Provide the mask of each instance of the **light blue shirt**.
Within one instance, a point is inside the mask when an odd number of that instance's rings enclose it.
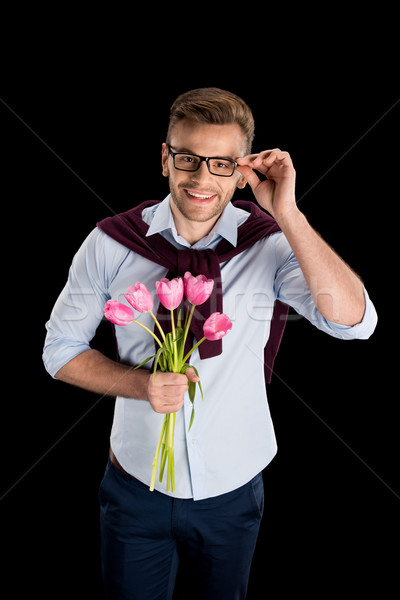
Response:
[[[249,249],[221,264],[223,294],[223,309],[233,323],[232,329],[223,339],[223,352],[220,356],[201,360],[196,349],[190,362],[198,369],[204,394],[204,400],[197,390],[195,400],[195,419],[188,433],[192,405],[187,397],[176,417],[175,432],[175,488],[174,497],[202,499],[231,491],[246,483],[271,461],[278,449],[268,404],[264,379],[263,350],[269,336],[271,318],[275,298],[287,303],[319,329],[342,340],[367,339],[374,331],[377,320],[376,311],[365,290],[366,308],[363,320],[353,327],[342,326],[326,320],[317,310],[299,265],[283,233],[279,232],[257,242]],[[139,281],[145,284],[154,296],[156,305],[155,282],[166,275],[166,269],[134,253],[96,228],[89,235],[73,259],[67,283],[56,302],[48,322],[43,358],[46,369],[53,377],[62,366],[82,352],[90,349],[90,343],[103,316],[105,302],[112,298],[127,304],[123,295],[129,286]],[[153,411],[149,403],[140,399],[117,397],[110,441],[113,452],[124,469],[146,484],[150,484],[152,464],[164,416]],[[154,353],[153,339],[141,326],[115,326],[120,359],[124,363],[135,365]],[[223,237],[236,246],[238,227],[250,214],[229,204],[213,229],[192,248],[214,248]],[[177,233],[167,197],[161,204],[143,210],[143,219],[149,226],[148,236],[159,232],[178,248],[186,248],[191,246]],[[154,325],[150,315],[137,313],[137,318],[152,330]],[[160,484],[157,477],[156,489],[165,494],[165,481]]]

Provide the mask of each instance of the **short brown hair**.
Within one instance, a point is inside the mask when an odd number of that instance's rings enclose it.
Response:
[[[238,96],[234,93],[213,87],[195,89],[184,93],[177,97],[170,109],[170,118],[167,136],[167,142],[170,143],[170,137],[172,129],[176,123],[185,118],[193,120],[197,122],[203,123],[224,125],[225,124],[237,123],[241,128],[245,136],[247,144],[246,152],[250,154],[254,135],[254,119],[251,111],[247,104]]]

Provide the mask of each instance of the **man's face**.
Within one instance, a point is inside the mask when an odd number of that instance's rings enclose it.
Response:
[[[204,160],[197,171],[191,172],[174,169],[173,159],[169,154],[167,145],[163,143],[162,158],[163,175],[168,176],[171,195],[174,206],[185,218],[191,221],[204,222],[217,219],[231,199],[237,187],[242,188],[246,185],[246,179],[236,170],[231,177],[222,177],[211,174]],[[185,152],[207,157],[221,157],[234,159],[238,156],[244,156],[247,141],[238,124],[222,125],[213,125],[194,122],[184,118],[176,124],[171,133],[170,145],[173,152]]]

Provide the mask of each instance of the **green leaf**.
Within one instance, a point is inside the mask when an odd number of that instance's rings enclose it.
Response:
[[[174,344],[175,343],[182,339],[183,337],[184,332],[182,328],[175,327],[175,339],[173,336],[172,332],[167,333],[166,336],[165,345],[167,352],[173,354]]]
[[[154,381],[157,368],[159,361],[161,356],[164,351],[164,347],[160,347],[157,352],[155,356],[155,359],[153,373],[153,381]]]
[[[195,396],[196,388],[196,383],[191,381],[189,381],[188,384],[188,388],[189,398],[193,405]]]
[[[186,315],[185,316],[184,328],[186,329],[186,327],[191,309],[189,303],[187,305]]]
[[[176,342],[177,354],[178,363],[177,365],[179,369],[179,365],[182,363],[182,359],[184,352],[184,331],[182,328],[178,327],[176,329]]]
[[[183,337],[184,331],[181,327],[176,327],[175,330],[175,340],[173,341],[177,342],[180,341]]]
[[[204,397],[201,385],[201,381],[199,380],[197,383],[198,383],[202,398],[204,401]],[[200,378],[198,371],[194,366],[190,365],[188,366],[191,366],[193,368],[197,376],[200,380]]]
[[[172,333],[170,332],[166,334],[165,344],[165,348],[168,353],[170,354],[174,351],[173,350]]]
[[[141,367],[150,360],[154,358],[156,356],[154,355],[151,356],[147,358],[138,365],[134,367],[134,370],[139,368]]]
[[[184,363],[181,368],[180,373],[184,374],[189,368],[193,368],[190,364],[186,363]]]
[[[194,406],[192,408],[191,419],[190,417],[190,422],[188,430],[189,432],[190,430],[194,420],[195,413]]]
[[[160,367],[163,372],[167,371],[167,362],[164,351],[163,353],[160,354],[159,361]]]

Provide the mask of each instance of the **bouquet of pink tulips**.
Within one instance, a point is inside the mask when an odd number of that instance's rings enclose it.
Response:
[[[156,292],[161,304],[171,312],[171,332],[165,333],[153,312],[153,298],[146,286],[139,282],[128,288],[125,298],[132,307],[141,313],[148,312],[154,320],[159,331],[160,337],[139,321],[135,320],[134,312],[130,307],[115,300],[106,301],[104,314],[107,319],[117,325],[125,326],[134,323],[146,329],[153,337],[158,347],[157,352],[135,367],[140,367],[154,358],[153,377],[158,367],[164,372],[184,373],[192,367],[199,378],[198,370],[187,362],[193,351],[205,340],[219,340],[233,328],[230,319],[224,314],[216,312],[210,315],[203,325],[204,336],[185,354],[184,349],[195,307],[206,302],[212,293],[214,282],[203,275],[193,276],[190,272],[186,272],[183,278],[165,279],[156,282]],[[164,471],[167,466],[166,490],[175,492],[174,461],[174,437],[175,413],[165,414],[152,468],[150,490],[153,492],[159,458],[161,452],[159,481],[162,482]],[[196,382],[188,381],[188,392],[192,407],[189,429],[191,428],[195,414],[194,405]],[[184,295],[192,306],[187,312],[182,324],[182,310],[179,310],[176,324],[173,311],[180,306]],[[200,391],[203,396],[200,380],[198,382]]]

